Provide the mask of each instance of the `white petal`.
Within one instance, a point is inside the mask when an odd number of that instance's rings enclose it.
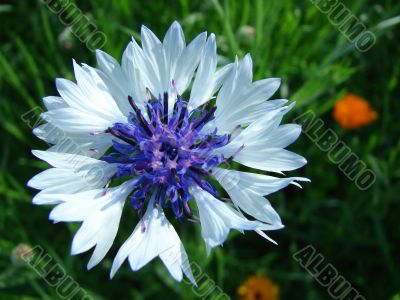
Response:
[[[204,32],[197,36],[183,51],[181,55],[174,74],[172,78],[175,82],[178,93],[182,95],[185,91],[189,85],[192,79],[195,69],[197,68],[206,39],[207,34]]]
[[[57,127],[61,128],[66,131],[71,132],[81,133],[100,132],[105,130],[114,123],[106,119],[82,112],[76,109],[72,108],[63,108],[59,109],[53,110],[41,114],[43,119]]]
[[[132,234],[123,245],[118,252],[113,263],[110,275],[112,278],[125,260],[128,258],[132,270],[137,271],[156,257],[159,256],[173,277],[179,282],[182,278],[182,270],[194,284],[194,279],[189,266],[187,255],[179,238],[173,227],[166,218],[160,207],[154,207],[151,200],[146,212],[141,222],[137,225]]]
[[[90,185],[87,181],[70,169],[51,168],[40,173],[32,178],[27,184],[29,186],[33,188],[43,190],[43,192],[36,195],[33,199],[33,203],[39,205],[46,204],[50,204],[43,200],[45,199],[50,199],[50,203],[56,201],[51,195],[68,192],[69,193],[76,193],[82,191],[99,187],[99,186]],[[46,195],[43,199],[43,197],[46,193]]]
[[[216,44],[215,39],[215,35],[211,34],[206,43],[198,69],[195,78],[190,96],[189,105],[189,109],[191,110],[196,108],[209,100],[212,95],[214,88],[215,74],[217,63]]]
[[[214,77],[214,86],[213,90],[211,94],[214,95],[214,94],[221,86],[228,76],[230,72],[231,72],[234,65],[235,64],[231,63],[224,66],[217,70]]]
[[[160,41],[150,29],[143,25],[141,29],[141,39],[143,51],[145,55],[146,59],[146,66],[150,75],[152,75],[150,79],[153,84],[151,88],[152,93],[156,96],[161,95],[169,89],[169,75],[167,72],[167,66],[166,59],[162,43]]]
[[[158,75],[154,74],[154,70],[148,65],[143,51],[139,46],[133,38],[132,40],[128,45],[125,50],[122,57],[122,62],[121,64],[124,75],[127,79],[127,83],[128,93],[135,101],[138,106],[144,111],[144,105],[146,98],[146,88],[149,88],[150,90],[154,90],[155,86],[152,79],[155,78],[156,82],[158,82]]]
[[[231,75],[227,80],[223,86],[217,98],[217,109],[220,111],[215,115],[226,113],[229,109],[234,110],[241,102],[245,102],[247,100],[243,96],[249,89],[251,85],[252,73],[252,61],[250,55],[246,55],[242,62],[240,64],[236,61],[233,67],[233,71]]]
[[[246,175],[241,176],[233,171],[219,169],[215,169],[214,175],[222,186],[227,192],[235,205],[236,205],[246,213],[259,220],[266,223],[273,224],[282,225],[281,219],[276,211],[272,207],[269,201],[261,195],[255,193],[252,189],[251,183],[247,187],[248,183],[243,183],[242,177],[245,177]],[[239,175],[239,178],[235,177]]]
[[[105,52],[101,50],[97,49],[96,51],[96,55],[98,66],[102,71],[108,74],[112,75],[116,77],[116,80],[120,79],[119,80],[123,79],[122,71],[119,64],[116,59],[111,56]]]
[[[46,151],[41,151],[33,150],[34,155],[55,167],[44,171],[35,176],[28,182],[28,186],[38,189],[44,190],[38,194],[33,198],[33,203],[38,205],[58,203],[62,201],[58,195],[67,193],[72,194],[84,191],[91,190],[104,186],[112,175],[116,172],[117,165],[108,163],[103,161],[75,154],[69,154]]]
[[[84,94],[81,90],[78,85],[71,81],[63,78],[57,78],[56,81],[56,87],[60,95],[67,105],[78,109],[86,108],[88,104],[89,106],[89,111],[91,106],[88,102],[85,95]]]
[[[231,229],[235,229],[240,231],[247,230],[270,230],[279,229],[283,227],[282,225],[278,224],[271,225],[262,223],[257,221],[250,221],[243,217],[234,209],[213,197],[212,195],[197,187],[193,188],[193,194],[196,200],[197,205],[199,209],[200,219],[202,230],[202,236],[205,241],[208,254],[212,248],[222,244],[226,239]]]
[[[64,101],[62,97],[50,96],[46,96],[48,97],[44,97],[43,100],[45,107],[49,110],[55,109],[68,107],[68,104]]]
[[[113,198],[110,199],[109,205],[103,206],[99,213],[91,217],[94,224],[98,223],[98,220],[101,220],[101,229],[96,236],[96,247],[93,253],[91,258],[88,263],[88,269],[90,269],[99,263],[104,257],[107,253],[111,247],[113,243],[117,233],[122,212],[125,201],[125,199],[130,191],[129,188],[126,192],[122,192],[122,194],[120,189],[117,193],[114,193]],[[88,220],[84,222],[90,222]]]
[[[79,86],[83,92],[86,96],[88,100],[92,105],[92,110],[97,114],[95,115],[103,117],[112,122],[125,121],[126,119],[119,109],[115,99],[113,98],[104,81],[99,75],[98,70],[89,66],[84,63],[82,68],[78,65],[76,63],[74,67],[75,71],[75,75]]]
[[[89,262],[88,267],[90,269],[101,261],[111,247],[117,232],[123,207],[127,196],[131,191],[134,180],[130,180],[117,187],[109,189],[105,195],[103,189],[92,190],[75,194],[70,194],[58,195],[63,202],[55,207],[50,214],[50,219],[59,222],[83,221],[83,223],[73,239],[71,251],[72,255],[78,254],[87,251],[96,245],[96,248]]]
[[[282,225],[282,222],[277,212],[272,207],[270,202],[262,196],[270,194],[285,187],[291,183],[295,183],[295,180],[304,181],[309,181],[308,179],[300,177],[284,178],[278,178],[259,174],[242,172],[218,168],[214,168],[213,171],[214,176],[230,196],[234,204],[236,205],[246,213],[263,222]]]
[[[76,154],[59,153],[53,152],[36,150],[32,150],[33,154],[40,159],[45,161],[54,167],[59,168],[72,169],[77,170],[83,166],[88,166],[100,164],[107,167],[108,163],[99,160],[84,156]]]
[[[78,222],[82,221],[95,210],[96,207],[104,204],[104,198],[103,201],[97,199],[101,199],[104,191],[103,189],[97,189],[71,194],[66,194],[48,195],[53,196],[60,201],[60,204],[53,208],[49,215],[49,219],[56,222]]]
[[[170,238],[173,239],[174,246],[164,252],[159,253],[160,258],[168,269],[171,275],[178,281],[182,281],[182,271],[192,283],[192,284],[196,285],[196,282],[194,278],[186,252],[183,245],[180,241],[179,237],[174,229],[174,233],[170,232]]]
[[[97,241],[97,236],[100,231],[109,227],[102,227],[102,221],[97,214],[93,212],[82,224],[78,231],[76,233],[73,239],[71,249],[71,255],[76,255],[85,252],[89,250],[95,246]],[[75,204],[77,207],[78,205],[76,202]],[[95,209],[95,207],[92,208]]]
[[[56,85],[57,89],[63,99],[68,106],[86,114],[106,119],[112,123],[122,119],[122,115],[102,78],[97,73],[96,69],[86,66],[83,68],[74,61],[73,62],[75,74],[78,84],[77,84],[65,79],[56,79]],[[65,107],[64,105],[59,108]]]
[[[280,126],[274,130],[274,132],[270,135],[265,137],[265,141],[269,141],[268,142],[271,148],[284,148],[290,145],[296,141],[301,133],[301,126],[296,124],[286,124]]]
[[[36,194],[32,200],[32,203],[36,205],[52,205],[62,203],[62,201],[53,196],[55,195],[53,194],[45,192],[47,191],[45,190],[42,191]]]
[[[174,74],[180,57],[186,45],[185,38],[181,27],[179,23],[174,21],[168,30],[165,36],[163,41],[163,45],[166,57],[166,60],[168,65],[168,69],[169,79],[172,79],[173,74]]]
[[[308,162],[305,158],[297,154],[287,150],[279,148],[263,149],[258,150],[254,148],[246,148],[250,150],[240,152],[235,158],[234,160],[242,164],[250,167],[273,172],[292,171],[304,166]]]
[[[50,123],[46,123],[39,126],[32,131],[39,138],[50,144],[56,144],[47,150],[51,152],[56,152],[77,154],[90,157],[101,157],[106,150],[110,147],[113,136],[108,133],[97,134],[93,136],[85,132],[75,133],[77,132],[66,132],[63,130]],[[96,152],[92,150],[96,148]]]
[[[243,125],[247,123],[252,122],[258,119],[267,111],[272,108],[267,104],[266,100],[274,94],[280,85],[280,79],[273,78],[262,80],[252,83],[252,61],[250,55],[246,55],[240,65],[236,60],[230,75],[225,81],[217,97],[217,108],[215,120],[215,125],[220,133],[229,133],[232,129],[238,125]]]
[[[111,145],[112,136],[109,134],[94,136],[81,135],[77,135],[71,134],[72,135],[67,135],[65,139],[49,148],[48,151],[53,152],[70,153],[74,154],[75,152],[88,157],[100,158]]]
[[[250,191],[256,194],[261,196],[265,196],[284,188],[290,184],[294,184],[296,180],[297,181],[309,181],[309,179],[301,177],[293,177],[281,178],[260,174],[244,172],[233,170],[218,168],[213,168],[213,174],[214,176],[224,188],[228,192],[232,189],[236,189],[244,191]]]
[[[28,181],[27,185],[33,188],[42,190],[50,187],[59,185],[63,184],[64,180],[69,181],[74,180],[74,172],[70,169],[52,168],[44,171],[36,175]]]
[[[96,50],[97,63],[100,69],[98,72],[99,76],[102,77],[103,81],[110,93],[116,101],[119,108],[124,115],[128,115],[132,110],[132,109],[127,100],[131,90],[131,86],[129,85],[120,65],[115,59],[106,53],[100,50]]]
[[[286,125],[281,128],[279,125],[282,119],[283,115],[293,107],[294,103],[289,106],[268,112],[263,118],[252,123],[237,136],[227,145],[216,150],[217,153],[221,153],[226,157],[236,154],[233,160],[247,166],[263,170],[275,172],[290,171],[302,167],[306,162],[305,158],[282,148],[289,145],[298,137],[300,130],[299,126]],[[242,150],[236,153],[241,146],[245,146]]]

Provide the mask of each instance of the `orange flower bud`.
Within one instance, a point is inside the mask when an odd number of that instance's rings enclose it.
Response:
[[[369,102],[365,99],[352,93],[348,93],[342,98],[336,101],[334,106],[333,115],[335,119],[343,128],[348,129],[356,129],[367,125],[376,119],[378,115],[376,111],[371,108]]]
[[[241,300],[277,300],[279,296],[279,286],[278,286],[268,278],[258,275],[249,277],[239,288],[237,292]]]

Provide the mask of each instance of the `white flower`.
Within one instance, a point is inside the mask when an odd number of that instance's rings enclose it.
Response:
[[[101,51],[97,51],[98,68],[73,63],[77,83],[64,79],[57,79],[56,84],[60,97],[44,97],[44,103],[48,111],[41,115],[47,123],[34,130],[35,135],[53,145],[46,151],[33,151],[34,155],[53,166],[30,180],[28,186],[41,190],[32,201],[37,205],[56,204],[49,217],[55,222],[83,222],[72,243],[72,254],[81,253],[95,247],[87,268],[92,268],[103,259],[111,247],[117,233],[123,208],[128,198],[131,208],[136,210],[140,219],[132,234],[120,249],[114,261],[111,272],[112,277],[127,258],[133,271],[137,271],[158,255],[175,280],[180,281],[184,274],[195,284],[186,252],[175,230],[167,219],[165,212],[183,221],[188,219],[199,220],[208,252],[225,241],[231,229],[242,231],[252,230],[269,240],[264,231],[279,229],[283,227],[280,217],[264,197],[287,186],[307,179],[298,177],[282,178],[231,170],[225,167],[233,161],[252,168],[279,173],[299,168],[307,162],[303,157],[284,149],[296,140],[302,130],[297,124],[280,125],[283,115],[294,105],[286,106],[287,100],[268,100],[278,89],[281,80],[273,78],[252,82],[252,62],[250,56],[218,69],[215,36],[202,33],[187,45],[180,25],[174,21],[162,42],[144,25],[141,32],[142,48],[132,39],[123,54],[121,65],[112,57]],[[230,196],[231,203],[223,202],[216,188],[207,180],[212,175]],[[216,94],[216,106],[212,107],[209,102]],[[187,102],[181,97],[189,94]],[[121,185],[115,185],[117,178]]]

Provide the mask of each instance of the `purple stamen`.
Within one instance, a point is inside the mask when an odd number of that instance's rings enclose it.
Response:
[[[186,114],[187,110],[187,105],[188,104],[184,103],[181,109],[181,110],[178,121],[177,126],[178,130],[179,129],[182,127],[182,123]]]
[[[114,179],[116,177],[117,173],[114,173],[114,174],[110,176],[105,187],[102,195],[104,195],[102,196],[106,195],[109,189],[109,187],[111,183],[112,179]]]
[[[236,156],[243,150],[245,146],[243,145],[242,145],[237,149],[239,150],[236,150],[234,154],[233,154],[228,158],[226,160],[227,163],[233,162],[232,161],[234,158]]]
[[[241,125],[238,125],[234,127],[231,131],[228,136],[229,140],[230,140],[233,134],[237,132],[237,129],[238,131],[240,127],[241,129]]]
[[[99,135],[105,132],[100,131],[96,131],[94,132],[90,132],[90,135],[93,136]]]
[[[155,99],[154,95],[153,95],[148,87],[146,87],[146,94],[147,96],[149,101],[153,99]]]
[[[125,136],[120,132],[116,129],[110,127],[106,132],[111,134],[116,137],[122,140],[131,145],[136,146],[136,144],[127,137]]]
[[[168,93],[166,92],[164,92],[163,97],[163,114],[162,121],[164,124],[168,124]]]
[[[224,157],[219,154],[214,154],[213,150],[225,146],[228,142],[228,135],[217,135],[216,129],[211,133],[203,134],[200,129],[214,116],[215,108],[205,111],[198,109],[189,113],[186,102],[178,95],[172,114],[168,116],[168,94],[164,93],[157,98],[147,102],[149,117],[147,121],[131,96],[127,97],[134,112],[128,118],[126,123],[116,123],[106,131],[127,144],[113,140],[113,152],[103,157],[104,161],[118,164],[115,178],[129,176],[138,178],[132,189],[130,205],[141,215],[152,195],[154,195],[154,205],[160,205],[164,208],[169,205],[177,219],[184,219],[193,218],[193,214],[187,202],[193,199],[189,191],[192,186],[199,186],[213,195],[217,195],[217,190],[206,180],[210,175],[210,170],[216,166],[224,162]],[[106,192],[110,182],[108,182],[105,188]]]
[[[128,96],[128,100],[130,104],[134,110],[136,114],[136,116],[139,122],[141,123],[142,127],[146,133],[150,136],[154,135],[149,126],[149,125],[143,116],[140,109],[139,109],[131,96]]]
[[[200,125],[203,125],[210,120],[213,116],[217,108],[218,107],[213,107],[212,109],[205,114],[204,115],[201,119],[196,122],[193,128],[193,129],[197,129]]]
[[[145,233],[146,230],[146,226],[142,217],[140,221],[141,227],[141,233]]]

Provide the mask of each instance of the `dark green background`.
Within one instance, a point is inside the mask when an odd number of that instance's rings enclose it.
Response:
[[[295,252],[310,244],[368,299],[388,299],[400,290],[399,258],[400,254],[399,208],[400,182],[399,155],[400,147],[399,134],[400,100],[399,86],[400,56],[398,19],[390,19],[400,15],[400,3],[396,1],[346,1],[346,6],[379,38],[373,48],[361,54],[310,1],[262,0],[248,1],[198,0],[162,1],[76,1],[75,3],[108,38],[103,49],[119,59],[131,36],[138,37],[141,24],[146,24],[161,38],[173,20],[181,21],[187,40],[204,30],[216,33],[220,54],[229,61],[250,51],[253,58],[256,79],[267,77],[282,77],[282,86],[275,98],[285,97],[298,103],[292,113],[285,118],[286,122],[311,109],[377,174],[375,185],[361,192],[318,147],[304,135],[290,148],[306,157],[309,162],[304,169],[289,173],[294,176],[305,176],[313,180],[302,189],[290,187],[271,196],[270,200],[282,217],[286,228],[270,234],[280,245],[274,246],[253,233],[242,234],[232,233],[222,248],[215,249],[207,258],[198,226],[188,223],[177,227],[190,258],[201,266],[202,270],[233,298],[240,283],[252,274],[259,273],[267,275],[280,285],[282,299],[330,299],[327,292],[292,257]],[[30,149],[45,149],[47,145],[31,135],[31,129],[20,117],[31,109],[42,105],[41,97],[56,94],[54,79],[60,77],[72,79],[72,58],[95,66],[95,56],[62,25],[57,16],[39,1],[22,0],[18,1],[2,1],[0,7],[0,124],[1,128],[0,189],[0,299],[58,299],[54,289],[46,284],[32,269],[11,263],[11,252],[20,243],[42,246],[94,299],[197,299],[189,284],[174,282],[158,259],[134,274],[126,263],[111,282],[107,277],[113,257],[138,220],[133,210],[125,209],[119,234],[114,246],[103,262],[92,271],[85,271],[90,254],[70,257],[70,244],[78,224],[52,224],[47,220],[50,208],[33,206],[30,201],[35,192],[25,186],[28,179],[47,166],[32,157]],[[344,131],[332,118],[333,102],[347,92],[353,92],[365,97],[379,114],[379,118],[369,126],[353,131]],[[254,38],[240,34],[244,25],[255,27]]]

